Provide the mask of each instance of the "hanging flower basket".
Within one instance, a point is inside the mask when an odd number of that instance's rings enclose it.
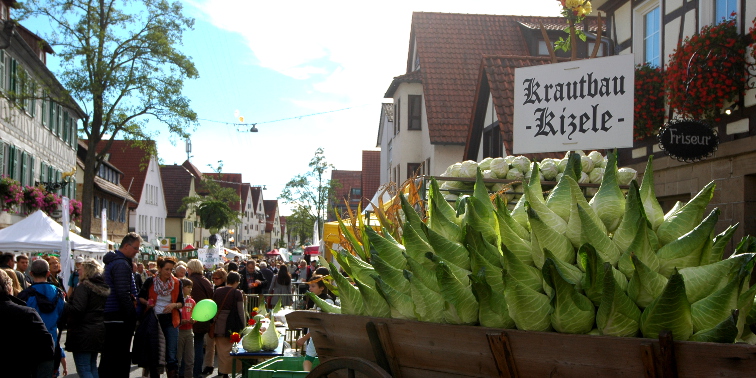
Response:
[[[642,140],[648,137],[656,134],[664,122],[665,111],[664,94],[664,75],[660,68],[645,64],[636,66],[635,73],[634,125],[634,141]]]
[[[3,211],[14,211],[16,207],[24,202],[24,192],[22,186],[15,180],[6,176],[2,176],[0,179],[0,201],[3,201],[0,205]]]
[[[738,100],[745,92],[747,80],[746,45],[745,38],[738,33],[734,13],[733,17],[718,24],[704,27],[700,33],[687,38],[673,53],[667,66],[665,79],[669,104],[672,109],[681,116],[687,118],[717,121],[721,120],[721,110],[727,104]]]

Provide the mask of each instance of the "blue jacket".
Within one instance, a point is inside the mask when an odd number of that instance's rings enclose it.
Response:
[[[65,305],[64,294],[56,285],[46,283],[36,283],[24,290],[18,295],[19,299],[26,301],[27,306],[34,308],[38,313],[43,321],[48,331],[53,336],[53,342],[57,343],[58,332],[57,331],[57,323],[63,311]],[[35,291],[45,297],[54,307],[51,312],[46,312],[40,309],[39,301],[34,292]]]
[[[107,298],[104,309],[104,313],[118,313],[125,319],[133,320],[136,319],[136,315],[134,302],[136,298],[137,292],[132,271],[132,261],[119,251],[109,252],[104,256],[103,260],[105,267],[103,276],[110,289],[110,293]]]

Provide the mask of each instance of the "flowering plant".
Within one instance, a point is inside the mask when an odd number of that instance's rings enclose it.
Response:
[[[45,205],[45,200],[46,192],[44,187],[38,186],[28,186],[23,189],[23,202],[27,207],[31,211],[42,209]]]
[[[669,106],[683,117],[720,121],[720,111],[726,103],[735,101],[744,94],[746,87],[746,41],[738,34],[734,12],[732,17],[718,24],[704,27],[700,33],[687,38],[671,55],[666,70],[665,82],[668,96]]]
[[[233,332],[230,336],[230,341],[233,343],[238,343],[240,340],[241,342],[241,337],[239,333],[237,332]]]
[[[574,39],[575,37],[580,38],[584,43],[586,40],[586,36],[583,30],[578,30],[575,26],[575,24],[582,22],[586,16],[592,12],[592,3],[588,0],[557,0],[561,5],[562,8],[561,13],[569,22],[569,26],[563,30],[569,34],[566,40],[561,37],[558,41],[555,42],[555,48],[567,51],[574,47],[573,44],[577,42]]]
[[[13,210],[13,207],[24,202],[24,192],[22,186],[15,180],[6,176],[2,176],[0,179],[0,201],[3,201],[0,205],[4,211],[9,211]]]
[[[656,133],[664,121],[665,110],[664,95],[664,75],[660,68],[645,64],[636,66],[635,73],[634,125],[634,139],[639,140],[643,139]]]
[[[69,202],[69,207],[70,219],[73,220],[77,219],[81,216],[82,212],[82,204],[81,202],[77,200],[71,199]]]
[[[49,214],[57,210],[62,202],[62,198],[58,195],[54,193],[48,193],[44,197],[44,202],[42,210]]]
[[[250,318],[248,321],[248,325],[250,326],[254,326],[256,322],[257,321],[253,318]]]

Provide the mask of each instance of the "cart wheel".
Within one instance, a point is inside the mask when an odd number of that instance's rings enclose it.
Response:
[[[330,374],[342,370],[347,370],[347,376],[350,378],[355,378],[355,372],[358,372],[369,378],[392,378],[389,374],[379,366],[373,362],[362,358],[354,357],[337,357],[320,364],[307,375],[307,378],[321,378],[326,377]]]

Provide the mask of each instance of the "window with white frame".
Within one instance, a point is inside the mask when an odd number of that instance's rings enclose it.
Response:
[[[661,63],[661,8],[657,6],[648,12],[644,14],[643,19],[644,26],[643,31],[643,52],[644,62],[652,66],[659,67]]]
[[[730,18],[733,13],[737,13],[737,0],[715,0],[715,6],[714,13],[715,17],[714,22],[718,23]]]

